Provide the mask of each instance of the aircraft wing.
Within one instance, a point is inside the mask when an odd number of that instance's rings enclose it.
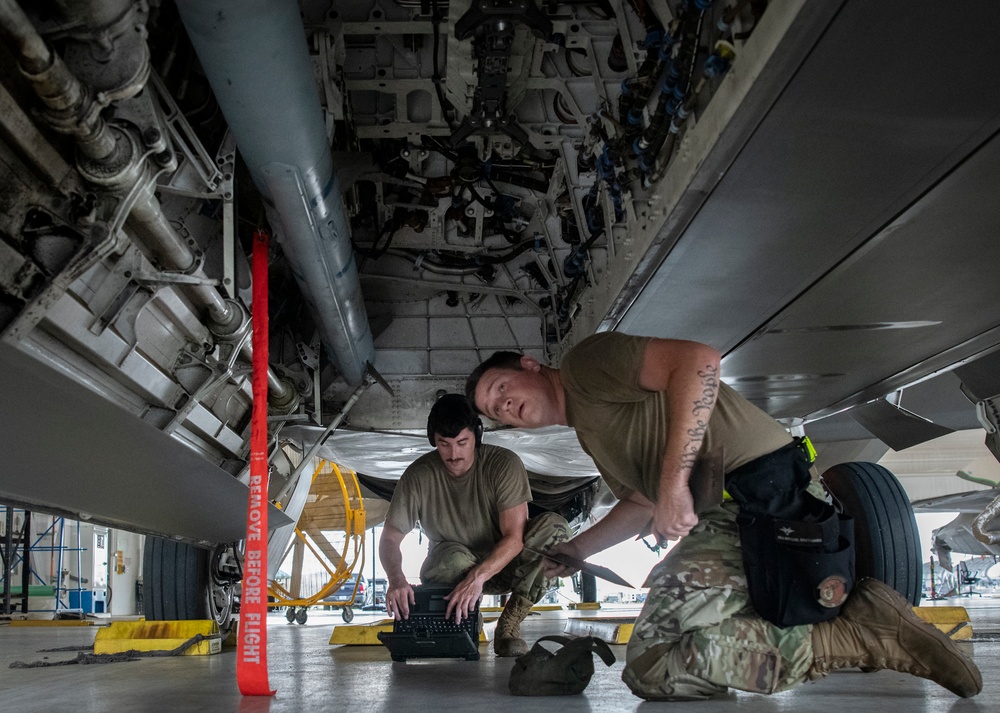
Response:
[[[915,512],[949,512],[972,513],[978,514],[996,498],[1000,491],[993,489],[983,489],[912,501],[912,506]]]

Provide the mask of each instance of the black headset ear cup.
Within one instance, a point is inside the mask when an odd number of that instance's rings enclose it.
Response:
[[[478,416],[475,420],[474,427],[475,443],[477,447],[481,446],[483,442],[484,428],[483,422]]]

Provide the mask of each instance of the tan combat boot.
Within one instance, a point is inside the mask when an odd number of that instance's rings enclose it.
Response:
[[[892,588],[878,580],[868,578],[859,582],[836,619],[814,625],[812,632],[814,662],[809,674],[811,678],[817,678],[839,668],[859,667],[869,671],[887,669],[908,673],[931,680],[962,697],[972,697],[982,690],[982,676],[976,665],[962,654],[948,637],[933,626],[922,621],[913,611],[911,605]]]
[[[498,620],[495,633],[494,648],[496,655],[500,657],[515,657],[520,656],[528,652],[529,648],[524,639],[520,638],[520,624],[528,615],[534,603],[529,599],[517,594],[511,594]]]

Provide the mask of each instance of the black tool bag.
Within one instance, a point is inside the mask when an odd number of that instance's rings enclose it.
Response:
[[[591,637],[571,638],[555,635],[539,638],[529,652],[515,659],[509,678],[509,690],[513,695],[526,696],[571,695],[580,693],[585,689],[594,672],[593,653],[597,653],[609,667],[615,662],[615,657],[605,641]],[[541,645],[544,640],[560,644],[560,648],[552,651]]]
[[[853,518],[845,515],[832,505],[816,499],[806,491],[810,481],[809,462],[798,440],[789,445],[746,464],[726,475],[726,490],[741,508],[737,520],[741,541],[743,559],[751,602],[760,616],[780,627],[821,622],[836,616],[854,585],[855,569]]]

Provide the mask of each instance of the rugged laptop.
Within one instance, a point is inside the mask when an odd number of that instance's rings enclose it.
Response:
[[[410,658],[464,658],[470,661],[478,660],[480,656],[478,646],[480,617],[478,603],[474,612],[460,624],[444,618],[448,602],[443,598],[453,590],[449,588],[418,586],[413,588],[416,600],[407,620],[395,619],[392,632],[378,632],[378,639],[390,650],[392,661],[404,661]]]

